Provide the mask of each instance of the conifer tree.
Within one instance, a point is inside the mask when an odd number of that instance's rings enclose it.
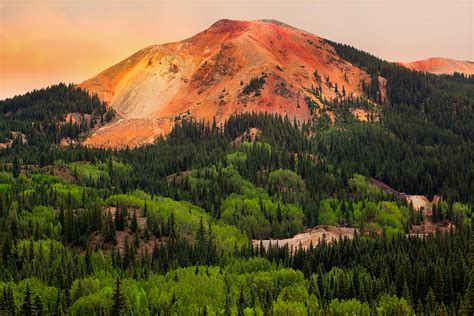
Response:
[[[474,240],[471,240],[471,246],[469,260],[469,269],[470,267],[469,276],[470,280],[464,297],[463,304],[461,311],[462,316],[463,315],[474,315]]]
[[[242,286],[240,289],[240,291],[237,308],[238,310],[238,316],[244,316],[245,306],[245,300]]]
[[[138,221],[136,212],[134,210],[132,217],[131,223],[130,224],[130,228],[134,233],[138,231]]]
[[[125,228],[125,218],[126,210],[121,208],[117,208],[115,214],[115,227],[117,231],[123,231]]]
[[[29,282],[27,282],[24,294],[23,302],[21,306],[21,315],[29,316],[33,314],[34,309],[32,299],[32,294]]]
[[[125,296],[122,291],[121,282],[119,278],[117,277],[116,281],[116,285],[114,291],[112,301],[113,299],[113,303],[111,311],[111,315],[114,316],[120,316],[126,308],[126,300]]]
[[[43,304],[40,297],[37,295],[35,296],[34,305],[35,314],[36,316],[40,316],[44,315],[44,309]]]

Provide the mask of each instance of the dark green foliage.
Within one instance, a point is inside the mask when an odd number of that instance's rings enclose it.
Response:
[[[471,240],[469,260],[469,283],[467,287],[465,297],[464,295],[463,303],[461,309],[462,316],[463,315],[473,315],[474,313],[474,239],[472,240]]]
[[[260,91],[264,84],[265,84],[265,80],[267,76],[266,74],[262,74],[261,76],[257,76],[250,79],[249,83],[245,85],[242,91],[242,94],[247,95],[248,95],[253,92],[255,96],[259,96],[260,95]]]
[[[112,300],[113,304],[111,310],[110,315],[115,316],[119,316],[123,314],[126,308],[126,299],[122,291],[122,288],[121,281],[118,277],[116,280],[115,287]]]
[[[48,142],[58,143],[62,137],[76,138],[95,124],[103,123],[111,121],[115,112],[112,110],[107,110],[105,103],[101,102],[98,97],[89,95],[86,91],[71,85],[60,84],[38,90],[22,95],[0,101],[0,138],[11,138],[11,132],[20,132],[26,135],[26,139],[29,144],[44,145]],[[80,118],[78,123],[66,122],[64,117],[70,113],[76,113]],[[86,114],[91,115],[89,124],[85,117]],[[17,136],[17,142],[13,144],[19,145],[21,142]]]
[[[472,196],[473,180],[472,168],[474,148],[472,141],[474,137],[474,78],[456,74],[452,76],[441,76],[411,71],[392,63],[381,60],[369,54],[349,46],[330,42],[334,46],[341,57],[367,70],[372,76],[371,85],[366,88],[367,96],[381,104],[378,82],[378,75],[387,79],[387,99],[383,108],[382,124],[384,128],[377,131],[379,137],[374,140],[371,126],[365,131],[360,130],[352,131],[351,139],[339,140],[340,148],[330,148],[334,151],[344,151],[343,156],[355,152],[350,143],[354,144],[362,156],[356,155],[350,163],[361,165],[364,170],[357,171],[382,178],[399,189],[408,192],[421,192],[432,194],[441,192],[452,199],[474,202]],[[373,154],[375,148],[378,158],[366,160],[364,156]],[[397,161],[405,162],[402,168]],[[352,140],[362,138],[363,142]],[[334,163],[341,162],[339,157]]]
[[[21,306],[20,314],[23,315],[28,316],[33,315],[34,309],[34,307],[32,299],[32,295],[30,285],[28,281],[26,284],[26,288],[24,293],[23,302]]]

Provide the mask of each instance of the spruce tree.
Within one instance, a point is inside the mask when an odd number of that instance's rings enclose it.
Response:
[[[132,216],[131,225],[130,223],[130,228],[134,233],[138,231],[138,221],[136,212],[134,211]]]
[[[116,284],[113,295],[113,303],[111,311],[111,315],[114,316],[120,316],[125,309],[126,307],[125,295],[123,294],[121,286],[121,282],[119,278],[117,276],[116,283]]]
[[[238,316],[244,316],[245,306],[245,300],[243,290],[243,289],[241,286],[239,296],[237,308],[238,310]]]
[[[34,304],[35,314],[36,316],[40,316],[44,315],[44,309],[43,304],[40,297],[37,295],[36,294]]]
[[[474,240],[471,239],[471,243],[469,261],[469,266],[470,270],[469,275],[470,280],[465,294],[461,311],[462,316],[463,315],[474,315]]]
[[[117,208],[115,214],[115,227],[117,231],[123,231],[125,228],[125,218],[126,210],[121,208]]]
[[[32,300],[32,294],[29,282],[26,283],[26,288],[24,294],[23,302],[21,306],[21,315],[29,316],[32,315],[34,310]]]

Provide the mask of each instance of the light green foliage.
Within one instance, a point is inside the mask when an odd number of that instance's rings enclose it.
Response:
[[[377,314],[382,316],[383,315],[409,315],[413,314],[413,312],[407,301],[403,298],[399,298],[395,296],[384,295],[380,299],[377,306]]]
[[[344,300],[333,299],[330,303],[329,309],[332,311],[333,315],[355,315],[366,316],[364,315],[370,316],[370,308],[368,303],[362,303],[356,299]]]
[[[366,177],[359,174],[355,174],[349,179],[348,183],[350,188],[356,192],[362,196],[360,197],[369,197],[377,195],[382,193],[382,190],[376,186],[370,183]]]
[[[187,202],[181,202],[175,201],[169,198],[159,197],[153,197],[141,191],[135,191],[129,194],[113,195],[106,200],[106,204],[131,208],[138,208],[143,210],[146,201],[148,210],[146,216],[149,226],[151,227],[162,224],[166,224],[172,214],[173,214],[176,225],[177,233],[180,235],[194,236],[199,226],[200,219],[203,218],[204,226],[207,228],[210,221],[211,223],[212,232],[216,239],[219,248],[226,251],[231,251],[236,243],[240,247],[248,243],[247,237],[234,226],[227,225],[223,223],[212,220],[209,214],[200,208]]]
[[[56,212],[51,207],[41,206],[35,206],[31,212],[26,211],[22,212],[19,218],[19,224],[21,228],[25,230],[32,229],[32,234],[34,239],[40,239],[51,238],[55,239],[58,238],[61,230],[60,224],[56,220]]]
[[[5,172],[0,172],[0,184],[12,183],[11,182],[13,181],[13,177],[11,173]]]
[[[269,144],[265,142],[259,141],[254,142],[254,143],[246,141],[241,144],[240,150],[244,152],[250,152],[251,150],[264,151],[268,153],[271,153],[272,149],[272,146]]]
[[[306,301],[309,297],[309,296],[305,287],[296,285],[291,285],[282,289],[281,294],[280,292],[279,299],[280,299],[284,301],[289,301],[302,302]]]
[[[261,189],[255,188],[245,188],[242,195],[236,194],[232,194],[222,203],[221,210],[221,217],[224,222],[236,226],[246,233],[252,238],[261,239],[271,237],[275,237],[292,236],[303,229],[303,223],[304,215],[299,206],[288,204],[284,204],[278,201],[272,201],[264,190]]]
[[[87,188],[78,185],[65,183],[56,183],[52,185],[52,186],[56,192],[59,199],[63,201],[65,203],[68,201],[69,195],[71,196],[73,207],[80,205],[81,205],[82,201],[83,192],[87,190]],[[96,202],[101,203],[100,199],[99,198]]]
[[[273,315],[284,316],[289,315],[302,316],[307,315],[305,304],[301,302],[284,301],[280,299],[278,299],[273,305]]]
[[[277,200],[270,199],[267,192],[263,189],[255,187],[252,183],[242,178],[242,177],[232,165],[223,169],[223,172],[229,180],[228,182],[235,192],[240,192],[240,194],[232,194],[228,196],[221,206],[221,218],[225,223],[236,226],[252,238],[283,237],[291,236],[301,231],[303,227],[304,214],[299,206],[291,204],[285,204]]]
[[[7,183],[0,183],[0,193],[7,192],[11,187],[11,185]]]
[[[22,239],[24,240],[19,240],[17,243],[17,248],[19,251],[23,251],[24,249],[29,251],[29,250],[32,244],[33,246],[34,254],[36,255],[40,255],[46,257],[50,256],[50,250],[52,246],[56,251],[63,249],[64,247],[62,243],[58,241],[50,239],[47,239],[35,241],[26,240]]]
[[[270,193],[277,194],[281,197],[286,201],[294,203],[299,201],[303,197],[305,193],[305,184],[300,175],[290,170],[275,170],[270,173],[268,180],[268,185]]]
[[[124,176],[131,172],[132,168],[131,166],[115,160],[113,160],[110,167],[110,162],[105,162],[97,163],[93,164],[88,162],[76,162],[70,163],[66,166],[73,171],[78,180],[82,182],[90,180],[95,181],[99,180],[101,178],[108,180],[110,171],[117,174]]]
[[[73,283],[71,287],[71,295],[74,300],[80,299],[79,298],[93,294],[99,291],[101,286],[99,280],[95,278],[89,277],[88,278],[80,279],[76,279]]]
[[[69,310],[72,315],[95,315],[104,314],[109,310],[112,303],[112,296],[113,290],[112,286],[108,286],[100,289],[100,291],[82,297],[73,303]]]
[[[463,222],[462,221],[466,224],[470,224],[472,220],[472,208],[468,205],[457,202],[454,202],[452,206],[453,215],[455,219],[455,221],[459,222]]]
[[[74,162],[67,165],[73,171],[75,175],[80,181],[91,180],[97,181],[100,177],[108,177],[108,173],[105,171],[100,169],[97,165],[86,162]]]
[[[339,205],[337,205],[338,201],[334,199],[325,199],[327,200],[322,200],[320,203],[320,207],[319,212],[318,221],[320,225],[337,225],[338,223],[338,219],[336,215],[336,212],[339,207]],[[335,206],[335,209],[333,209],[333,206]]]
[[[244,179],[233,166],[229,166],[227,167],[222,169],[222,172],[226,178],[230,181],[228,181],[232,188],[233,193],[234,192],[241,192],[241,193],[245,192],[254,191],[253,190],[255,186],[249,181]]]
[[[36,174],[33,174],[31,177],[32,181],[36,183],[47,184],[64,183],[64,180],[54,176],[43,174],[38,174],[40,173]]]
[[[409,213],[409,208],[390,201],[382,201],[378,202],[370,201],[362,201],[354,202],[349,206],[346,202],[342,202],[336,199],[325,199],[320,201],[318,220],[319,224],[324,225],[339,225],[344,219],[348,219],[348,225],[356,227],[371,227],[375,230],[381,229],[384,230],[386,237],[392,237],[399,234],[403,234],[408,221]],[[345,213],[342,212],[342,203],[345,203]]]
[[[246,153],[238,151],[229,154],[226,156],[226,160],[227,164],[232,165],[238,167],[242,165],[247,161],[247,157]]]
[[[399,206],[393,202],[384,201],[379,203],[376,215],[376,221],[385,228],[386,237],[392,237],[397,234],[401,234],[404,233],[404,228],[407,222],[409,214],[409,209],[403,206]]]
[[[16,308],[19,309],[21,301],[26,288],[26,284],[29,283],[30,288],[33,295],[34,296],[38,295],[45,306],[54,306],[56,299],[58,290],[54,286],[49,286],[40,280],[36,278],[31,278],[25,279],[17,283],[13,282],[4,282],[0,281],[0,293],[2,292],[4,287],[8,287],[12,289],[14,296]]]

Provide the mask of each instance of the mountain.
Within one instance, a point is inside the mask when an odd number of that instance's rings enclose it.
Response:
[[[398,62],[398,64],[412,70],[426,72],[436,74],[453,74],[454,72],[463,73],[467,75],[474,75],[474,62],[470,61],[463,61],[452,59],[439,57],[435,57],[431,58],[412,62]]]
[[[147,47],[85,82],[79,86],[96,94],[119,114],[119,120],[100,129],[86,140],[85,144],[98,147],[114,147],[135,146],[152,142],[158,135],[168,133],[177,119],[191,116],[199,120],[211,121],[215,118],[218,124],[233,114],[252,111],[286,115],[301,121],[310,119],[310,109],[306,103],[307,97],[320,106],[322,100],[344,95],[362,96],[362,82],[369,82],[370,76],[364,71],[341,58],[330,44],[322,38],[274,20],[245,21],[219,20],[206,30],[183,41]],[[317,99],[314,90],[320,90]]]

